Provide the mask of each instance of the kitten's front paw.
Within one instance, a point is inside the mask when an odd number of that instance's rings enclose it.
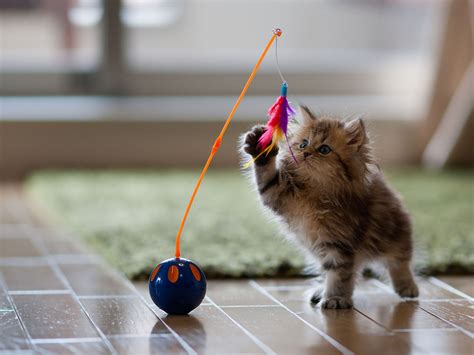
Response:
[[[245,137],[244,146],[244,151],[254,157],[258,155],[259,154],[258,143],[259,140],[265,130],[265,128],[263,125],[259,125],[254,127],[253,126],[252,130],[247,133]]]
[[[265,131],[265,127],[262,125],[257,125],[250,131],[246,134],[243,147],[244,151],[254,157],[258,156],[261,152],[260,148],[258,147],[258,143],[260,138]],[[274,147],[270,152],[259,157],[256,163],[265,163],[271,157],[275,156],[278,152],[278,148]]]
[[[414,283],[410,283],[406,284],[403,284],[398,286],[395,291],[399,294],[400,297],[407,298],[415,298],[419,296],[419,291],[418,286]]]
[[[352,300],[348,298],[336,296],[332,296],[332,297],[325,298],[320,306],[324,309],[345,309],[352,308],[353,304],[352,305]]]

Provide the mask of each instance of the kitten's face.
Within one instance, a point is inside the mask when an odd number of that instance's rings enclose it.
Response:
[[[307,108],[302,108],[303,122],[295,130],[291,140],[291,146],[298,161],[297,170],[307,178],[327,186],[335,185],[339,182],[350,182],[361,177],[365,171],[365,166],[368,150],[368,141],[363,122],[358,120],[346,123],[332,117],[315,117]]]

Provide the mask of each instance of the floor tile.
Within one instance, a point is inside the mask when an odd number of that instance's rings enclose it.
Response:
[[[96,355],[106,354],[110,354],[111,352],[107,347],[104,342],[86,342],[80,343],[63,343],[41,344],[36,344],[35,347],[38,354],[45,355],[62,354],[60,355],[79,354],[92,354]]]
[[[473,277],[471,276],[445,276],[441,277],[437,277],[437,278],[471,297],[474,297],[474,286]]]
[[[211,353],[211,354],[232,352],[237,353],[261,353],[262,349],[257,346],[253,340],[249,337],[223,313],[217,308],[213,306],[205,306],[201,305],[188,316],[167,316],[163,318],[164,322],[169,326],[191,346],[195,350],[199,353]]]
[[[170,333],[158,317],[144,304],[142,300],[137,297],[131,298],[111,298],[87,299],[82,299],[81,301],[94,321],[104,334],[109,335],[127,334],[144,335]]]
[[[79,304],[69,295],[13,295],[12,298],[18,310],[20,316],[28,331],[32,338],[77,338],[96,337],[98,335],[87,317],[81,309]]]
[[[342,332],[346,332],[372,334],[387,334],[387,330],[378,324],[353,309],[341,310],[325,310],[318,306],[311,305],[306,294],[296,291],[286,291],[279,290],[268,292],[290,310],[306,320],[319,329],[324,330],[326,333],[336,335]]]
[[[0,275],[0,311],[10,310],[13,309],[8,299],[8,297],[5,289],[2,283],[1,272]]]
[[[427,278],[417,277],[416,282],[420,291],[419,299],[456,299],[460,297],[460,296],[456,294],[434,284]],[[370,287],[377,287],[387,293],[395,294],[393,287],[389,280],[381,281],[376,280],[372,279],[364,279],[362,282],[364,286],[373,285]],[[356,288],[356,291],[363,289],[359,284]]]
[[[409,343],[395,337],[387,332],[384,328],[355,310],[324,310],[317,306],[315,307],[311,306],[309,302],[309,296],[300,290],[273,290],[269,293],[296,314],[306,321],[322,331],[350,350],[356,353],[367,354],[374,354],[378,353],[393,354],[409,353],[410,349]]]
[[[250,286],[248,280],[221,281],[217,280],[211,280],[208,282],[207,295],[208,297],[219,306],[238,305],[270,305],[275,303]]]
[[[472,355],[474,352],[474,340],[463,333],[459,331],[445,331],[431,330],[427,331],[420,330],[407,333],[397,334],[398,337],[411,344],[411,354],[459,354]]]
[[[474,304],[466,300],[461,301],[439,302],[421,302],[420,306],[425,310],[446,321],[469,332],[474,335]]]
[[[10,305],[6,294],[0,292],[0,312],[3,311],[8,311],[12,309],[11,305]]]
[[[65,286],[56,275],[49,265],[45,265],[43,266],[0,266],[0,271],[3,275],[6,285],[10,291],[23,290],[64,290]]]
[[[5,351],[22,350],[29,349],[29,345],[15,312],[13,310],[9,311],[0,311],[0,351]]]
[[[86,252],[83,248],[79,246],[75,243],[67,240],[59,239],[45,239],[44,244],[47,250],[49,255],[58,255],[56,254],[64,255],[68,255],[85,254]]]
[[[88,264],[60,264],[60,267],[74,290],[79,296],[85,296],[90,295],[94,296],[99,295],[135,295],[134,290],[132,289],[123,281],[100,265]]]
[[[155,354],[159,355],[164,354],[188,354],[174,336],[170,335],[163,335],[165,336],[153,337],[128,338],[110,339],[110,341],[119,354],[127,355],[146,354]]]
[[[137,281],[139,282],[134,282],[134,286],[136,289],[145,300],[148,304],[153,304],[153,302],[151,299],[149,292],[148,286],[148,282],[144,281]]]
[[[226,308],[224,311],[264,343],[276,352],[285,354],[313,354],[317,353],[328,354],[339,354],[340,352],[335,348],[317,332],[302,321],[283,308],[277,307],[244,307],[240,308]]]
[[[452,299],[459,298],[459,296],[430,282],[429,279],[424,278],[420,278],[416,280],[419,287],[420,291],[419,299]]]
[[[0,239],[0,257],[4,258],[9,257],[9,258],[14,257],[22,257],[41,256],[41,253],[29,238],[17,238],[13,239],[9,238],[6,239]]]
[[[312,277],[311,278],[293,278],[263,279],[259,279],[258,281],[260,285],[266,288],[290,287],[310,287],[317,283],[316,278]]]
[[[354,305],[355,309],[388,329],[394,330],[399,329],[427,329],[450,328],[451,326],[421,309],[416,301],[403,301],[397,295],[387,294],[381,294],[376,297],[367,297],[363,295],[354,295]]]

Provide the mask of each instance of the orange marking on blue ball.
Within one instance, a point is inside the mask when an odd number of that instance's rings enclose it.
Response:
[[[172,283],[176,283],[177,279],[178,281],[179,274],[179,270],[177,266],[175,265],[171,265],[168,270],[168,280]]]
[[[199,271],[195,265],[191,264],[189,264],[189,266],[194,277],[197,281],[200,281],[201,279],[201,275]]]
[[[154,281],[155,278],[161,267],[161,264],[159,264],[153,271],[150,277],[150,281],[149,279],[150,282]]]

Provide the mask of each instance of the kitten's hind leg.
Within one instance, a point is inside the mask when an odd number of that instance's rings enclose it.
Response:
[[[411,270],[409,260],[392,260],[388,262],[388,268],[390,276],[391,277],[394,289],[401,297],[410,298],[415,298],[419,296],[419,291],[417,286],[414,280],[413,274]]]

